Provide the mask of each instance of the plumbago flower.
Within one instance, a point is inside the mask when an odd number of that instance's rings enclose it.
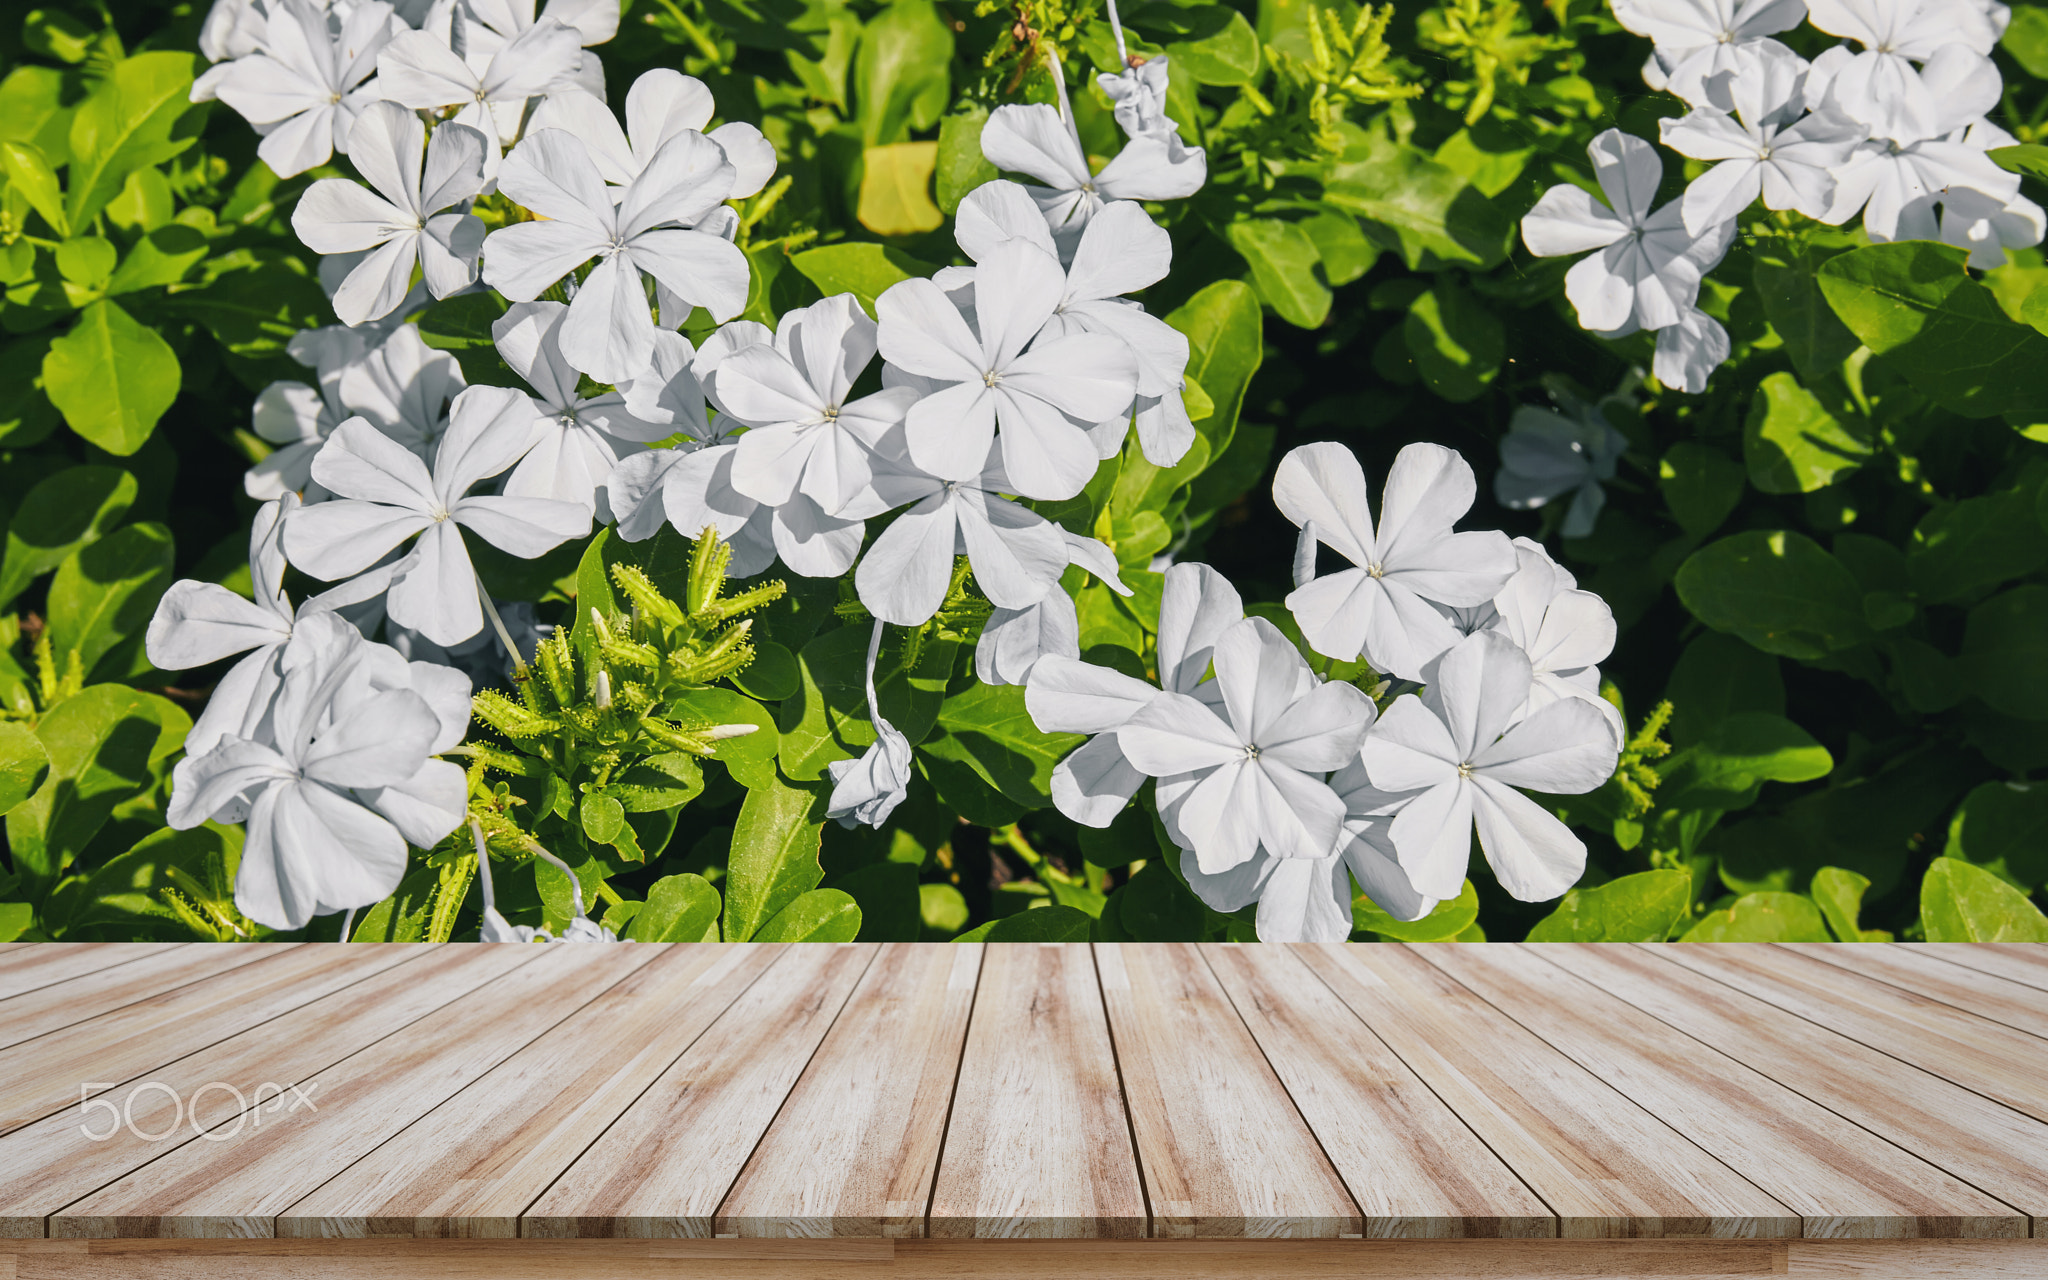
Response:
[[[312,575],[333,581],[360,573],[418,534],[420,543],[393,570],[386,602],[390,617],[445,647],[477,634],[484,626],[479,584],[460,531],[465,528],[511,554],[530,559],[590,530],[590,512],[577,504],[545,498],[469,494],[476,483],[507,470],[524,454],[531,440],[532,406],[523,394],[504,388],[472,387],[457,397],[431,471],[418,457],[359,418],[343,423],[314,461],[313,476],[340,498],[299,510],[285,526],[284,547],[292,562]]]
[[[912,769],[912,748],[906,736],[882,716],[876,691],[875,670],[885,623],[877,619],[872,630],[865,666],[865,691],[870,718],[876,730],[876,741],[857,759],[832,762],[825,767],[833,785],[826,814],[848,829],[862,824],[878,828],[906,797]]]
[[[257,52],[236,59],[218,76],[211,72],[193,89],[194,101],[210,90],[264,135],[257,154],[279,177],[291,177],[327,162],[334,152],[347,152],[352,124],[362,110],[386,94],[383,86],[365,86],[394,30],[402,30],[384,0],[365,0],[336,13],[316,0],[274,0],[267,6]]]
[[[1668,89],[1683,100],[1695,104],[1703,99],[1707,82],[1717,75],[1740,71],[1745,55],[1785,48],[1767,37],[1794,28],[1808,15],[1805,0],[1615,0],[1614,15],[1625,29],[1655,41],[1655,50],[1643,69],[1644,80],[1654,89]]]
[[[1619,711],[1601,695],[1598,663],[1609,657],[1618,633],[1611,609],[1597,594],[1579,589],[1574,576],[1552,559],[1541,543],[1517,537],[1515,545],[1519,569],[1494,599],[1495,629],[1508,636],[1531,662],[1532,680],[1529,696],[1517,719],[1565,698],[1578,698],[1602,711],[1619,746],[1626,733]]]
[[[474,128],[500,146],[518,136],[527,100],[570,85],[582,58],[579,32],[547,16],[490,52],[467,61],[431,31],[403,31],[390,41],[378,58],[378,86],[382,96],[415,111],[458,108],[450,120]],[[486,175],[497,172],[497,145],[490,147],[485,158]]]
[[[1169,81],[1168,55],[1159,54],[1132,64],[1128,54],[1119,50],[1125,69],[1119,74],[1101,73],[1096,78],[1097,84],[1112,101],[1114,116],[1129,138],[1153,137],[1171,145],[1179,142],[1177,123],[1165,115]]]
[[[1463,887],[1474,825],[1489,864],[1505,890],[1522,902],[1557,898],[1583,874],[1586,848],[1559,819],[1516,788],[1553,794],[1579,794],[1596,788],[1613,775],[1620,744],[1601,711],[1583,698],[1561,698],[1518,720],[1535,686],[1531,661],[1508,635],[1483,630],[1463,640],[1431,664],[1423,693],[1396,698],[1364,742],[1360,759],[1372,786],[1386,793],[1409,793],[1387,828],[1399,864],[1418,893],[1440,899],[1454,897]]]
[[[339,423],[350,415],[341,396],[345,372],[366,358],[366,335],[340,325],[296,333],[286,347],[290,357],[315,371],[315,385],[285,380],[273,381],[258,394],[252,407],[251,424],[257,436],[277,447],[245,473],[244,486],[248,495],[261,501],[275,500],[288,492],[302,492],[309,502],[327,496],[315,486],[309,490],[311,461]]]
[[[1079,618],[1073,597],[1056,583],[1038,602],[1021,608],[996,607],[984,623],[975,651],[976,676],[988,684],[1023,684],[1045,655],[1079,658]],[[1095,539],[1061,530],[1070,564],[1080,566],[1117,593],[1128,597],[1134,593],[1121,580],[1119,567],[1108,547]]]
[[[644,450],[650,444],[676,433],[673,424],[643,422],[633,416],[618,390],[587,397],[580,394],[578,376],[561,349],[561,334],[570,307],[556,302],[518,303],[492,324],[493,342],[508,365],[529,385],[534,416],[529,447],[506,480],[503,491],[507,496],[550,498],[578,504],[608,523],[611,515],[599,491],[620,458]]]
[[[1572,497],[1559,531],[1567,539],[1583,538],[1591,534],[1606,500],[1602,482],[1612,479],[1629,442],[1606,418],[1599,404],[1580,403],[1575,397],[1563,403],[1565,414],[1529,404],[1517,408],[1499,448],[1501,464],[1494,481],[1496,501],[1512,509],[1537,509],[1569,493]]]
[[[335,614],[302,618],[276,652],[277,687],[263,722],[253,733],[224,737],[203,753],[189,755],[175,767],[167,824],[187,830],[209,820],[246,821],[246,836],[236,877],[235,904],[249,918],[279,931],[303,928],[313,916],[371,905],[395,891],[407,864],[409,843],[428,848],[461,823],[467,786],[461,767],[431,757],[459,742],[469,716],[468,680],[444,667],[418,672],[385,646],[371,644]],[[429,678],[444,707],[411,686],[416,674]]]
[[[428,347],[415,326],[400,325],[384,342],[344,369],[340,378],[340,398],[348,413],[362,417],[431,464],[440,439],[446,429],[449,404],[467,385],[459,364],[451,354]]]
[[[717,208],[733,189],[735,171],[716,142],[690,130],[665,142],[616,202],[581,142],[561,129],[545,129],[529,134],[504,161],[499,178],[501,192],[542,217],[493,231],[485,245],[484,280],[512,301],[526,302],[593,257],[599,262],[578,286],[560,333],[561,350],[572,366],[602,382],[615,384],[641,372],[652,361],[655,327],[642,284],[643,272],[690,305],[702,305],[720,322],[744,308],[749,281],[745,255],[720,235],[687,228]]]
[[[1982,6],[1966,3],[1940,3],[1929,0],[1817,0],[1809,6],[1811,23],[1821,31],[1855,40],[1865,48],[1851,55],[1846,49],[1827,59],[1828,88],[1847,115],[1868,123],[1874,136],[1904,140],[1935,135],[1941,119],[1955,115],[1962,100],[1978,104],[1967,115],[1980,115],[1997,101],[2001,78],[1988,57],[2004,27]],[[1927,64],[1916,73],[1914,62]]]
[[[1488,602],[1518,568],[1512,546],[1504,534],[1488,531],[1452,532],[1476,497],[1476,480],[1469,465],[1455,451],[1419,442],[1402,448],[1388,474],[1379,522],[1375,530],[1362,466],[1345,446],[1325,443],[1298,447],[1283,458],[1274,479],[1274,501],[1283,515],[1352,562],[1353,567],[1300,585],[1285,601],[1312,649],[1342,661],[1361,657],[1376,670],[1406,679],[1421,679],[1425,664],[1458,641],[1458,632],[1435,606],[1470,607]]]
[[[706,131],[715,109],[713,95],[701,81],[668,68],[655,68],[638,77],[626,96],[624,128],[599,96],[577,89],[553,92],[534,111],[528,129],[558,128],[583,140],[601,176],[611,186],[628,187],[666,142],[685,131],[703,132],[717,144],[735,168],[736,178],[729,199],[744,199],[758,193],[773,175],[777,162],[772,145],[750,124],[734,121]]]
[[[484,156],[491,145],[477,130],[451,122],[436,128],[430,143],[420,117],[387,100],[365,108],[350,131],[350,158],[375,191],[341,178],[315,182],[298,200],[291,221],[302,242],[319,254],[370,252],[353,268],[331,300],[342,322],[355,325],[390,314],[404,300],[416,265],[434,298],[445,297],[475,283],[484,230],[481,220],[465,211],[441,212],[471,200],[484,188]]]

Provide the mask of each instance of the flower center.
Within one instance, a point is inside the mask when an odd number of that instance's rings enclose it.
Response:
[[[986,387],[993,388],[1001,382],[1003,376],[1000,371],[991,369],[983,374],[984,383]]]
[[[823,418],[828,423],[836,423],[840,413],[840,407],[836,405],[827,405],[823,411]]]
[[[1461,779],[1469,780],[1473,775],[1474,767],[1473,762],[1461,762],[1457,767],[1458,774]]]
[[[1247,744],[1244,749],[1247,760],[1255,761],[1258,760],[1261,754],[1261,748],[1255,744]]]
[[[1383,578],[1386,571],[1385,564],[1376,561],[1366,564],[1365,569],[1369,576],[1375,579]]]

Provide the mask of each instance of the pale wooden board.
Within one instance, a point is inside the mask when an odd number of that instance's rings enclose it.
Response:
[[[1146,1211],[1094,961],[1087,946],[1075,944],[999,944],[986,947],[928,1217],[932,1237],[971,1238],[1143,1237],[1147,1228]]]
[[[1097,944],[1096,959],[1156,1237],[1333,1237],[1363,1234],[1362,1214],[1217,981],[1192,944]]]
[[[97,972],[175,948],[177,943],[40,943],[36,944],[5,944],[10,949],[0,952],[0,1001],[46,986]],[[0,1017],[4,1017],[5,1004],[0,1002]]]
[[[1707,975],[1878,1050],[1990,1097],[2037,1119],[2048,1120],[2048,1047],[2038,1038],[1916,994],[1780,947],[1737,944],[1659,945],[1654,953],[1673,963]]]
[[[147,1079],[163,1088],[108,1091],[104,1096],[119,1106],[119,1113],[70,1107],[0,1138],[0,1236],[43,1236],[46,1216],[208,1130],[229,1123],[248,1105],[247,1123],[261,1126],[296,1103],[289,1087],[386,1036],[408,1034],[408,1025],[536,957],[541,948],[503,947],[438,948],[414,944],[391,949],[409,959],[190,1055],[147,1071]],[[104,1138],[87,1138],[82,1124],[96,1134],[114,1131]]]
[[[272,1235],[275,1216],[625,976],[654,959],[658,951],[634,946],[562,946],[553,946],[401,1036],[385,1039],[311,1077],[305,1089],[314,1111],[289,1111],[269,1125],[245,1127],[231,1137],[187,1143],[50,1217],[51,1236],[262,1237]]]
[[[1201,952],[1363,1212],[1366,1238],[1552,1237],[1557,1223],[1546,1207],[1409,1068],[1306,968],[1291,946],[1207,944]]]
[[[0,1005],[0,1050],[114,1010],[120,1009],[252,963],[264,964],[304,944],[195,944],[154,952],[113,966],[13,996]]]
[[[716,1235],[748,1237],[922,1236],[983,952],[980,944],[886,943],[863,977],[714,1218]]]
[[[1530,950],[1677,1029],[1882,1136],[2035,1218],[2038,1236],[2041,1218],[2048,1217],[2048,1125],[1706,976],[1667,963],[1653,951],[1602,944],[1525,944]]]
[[[80,1104],[83,1096],[103,1094],[148,1072],[419,955],[415,949],[351,948],[298,945],[279,948],[257,961],[169,990],[0,1051],[0,1134]],[[221,951],[240,951],[244,944],[203,944]]]
[[[1527,950],[1438,946],[1413,950],[1508,1016],[1688,1137],[1731,1168],[1803,1216],[1803,1238],[2026,1238],[2030,1225],[2028,1217],[1725,1054],[1684,1034]]]
[[[1568,1238],[1688,1236],[1789,1237],[1801,1233],[1800,1217],[1655,1117],[1402,947],[1384,944],[1332,944],[1300,948],[1303,959],[1558,1215],[1560,1235]]]
[[[2048,990],[2048,944],[1901,943],[1894,946],[1937,958],[1952,964],[2005,978],[2037,989]]]
[[[277,1216],[276,1236],[305,1238],[407,1235],[486,1238],[517,1236],[518,1216],[780,955],[775,949],[704,944],[654,944],[657,955],[449,1099]]]
[[[1981,1016],[2004,1025],[2048,1039],[2048,991],[1986,973],[1966,969],[1924,954],[1911,945],[1891,945],[1787,944],[1785,948]]]
[[[786,953],[706,1030],[619,1118],[593,1139],[591,1146],[522,1216],[521,1235],[533,1237],[710,1237],[714,1214],[875,953],[875,944],[800,944],[783,947]]]

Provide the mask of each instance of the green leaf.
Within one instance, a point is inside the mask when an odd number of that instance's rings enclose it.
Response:
[[[779,707],[779,757],[783,773],[798,781],[816,780],[829,762],[857,757],[876,738],[865,695],[865,654],[870,633],[867,627],[840,627],[822,634],[805,646],[798,656],[800,689]],[[900,654],[883,653],[876,687],[884,717],[915,745],[929,732],[942,702],[957,642],[935,637],[927,640],[918,671],[905,674],[900,665]]]
[[[1789,373],[1779,372],[1765,378],[1745,420],[1744,455],[1749,477],[1759,491],[1778,494],[1811,492],[1825,487],[1864,465],[1873,450],[1863,423],[1839,419]]]
[[[1201,85],[1251,85],[1257,80],[1262,65],[1259,39],[1242,14],[1225,6],[1180,9],[1173,17],[1187,25],[1190,37],[1166,43],[1173,67],[1186,70]]]
[[[789,942],[845,943],[855,941],[863,925],[860,905],[850,896],[839,889],[814,889],[800,895],[783,908],[763,926],[753,940],[760,943]]]
[[[1832,940],[1820,911],[1812,899],[1800,894],[1781,892],[1759,892],[1744,895],[1725,910],[1710,913],[1682,937],[1680,942],[1827,942]]]
[[[1965,266],[1968,250],[1918,240],[1874,245],[1840,254],[1824,264],[1819,273],[1822,292],[1845,325],[1918,390],[1954,412],[1974,418],[2029,411],[2048,399],[2048,338],[2006,317],[1990,290],[1969,278]]]
[[[1160,857],[1155,847],[1151,860],[1112,896],[1118,925],[1132,940],[1152,942],[1199,941],[1204,936],[1208,915],[1201,902],[1169,865],[1168,857]],[[1144,817],[1149,829],[1152,819]]]
[[[1720,449],[1688,441],[1673,445],[1659,462],[1659,487],[1674,518],[1689,536],[1704,538],[1719,528],[1740,500],[1745,487],[1745,469]]]
[[[875,299],[891,285],[912,277],[928,277],[937,269],[898,250],[874,243],[842,243],[804,251],[790,256],[791,265],[827,295],[843,292],[852,292],[869,314],[873,315]]]
[[[744,692],[763,702],[778,702],[798,692],[800,685],[800,673],[795,655],[787,648],[772,641],[758,640],[755,645],[755,656],[745,669],[729,678]]]
[[[52,341],[42,369],[47,394],[76,433],[110,453],[125,456],[138,451],[175,399],[181,386],[180,364],[169,345],[155,331],[138,323],[118,304],[103,299],[86,307],[71,332]]]
[[[346,942],[444,943],[450,940],[475,870],[474,858],[457,858],[444,861],[415,863],[391,895],[363,910]]]
[[[135,477],[125,470],[101,466],[71,467],[43,480],[31,489],[9,523],[4,561],[0,561],[0,608],[4,608],[34,579],[56,567],[77,550],[98,539],[121,520],[135,500],[138,489]]]
[[[208,253],[208,242],[198,230],[179,224],[173,224],[150,231],[134,245],[106,283],[106,292],[112,296],[178,283]]]
[[[1330,167],[1324,195],[1328,203],[1367,221],[1367,233],[1384,246],[1400,253],[1411,270],[1458,263],[1487,269],[1505,260],[1514,227],[1512,220],[1464,178],[1413,147],[1378,138],[1348,148],[1340,161]]]
[[[517,379],[496,348],[492,327],[507,309],[501,298],[491,291],[457,295],[434,303],[421,313],[417,326],[420,337],[428,347],[448,351],[456,360],[470,385],[514,385]]]
[[[725,893],[724,940],[748,941],[779,911],[815,886],[822,877],[818,856],[828,788],[793,786],[773,776],[761,785],[749,789],[742,805],[732,839]]]
[[[0,347],[0,368],[26,371],[28,376],[17,376],[0,382],[0,449],[23,449],[39,444],[49,436],[61,421],[61,416],[50,402],[44,388],[42,369],[51,336],[44,334],[27,337]]]
[[[2048,535],[2035,515],[2035,495],[2024,489],[1967,498],[1938,508],[1923,518],[1915,529],[1905,562],[1913,589],[1923,603],[1942,603],[1961,599],[1985,588],[2032,573],[2048,563]]]
[[[1250,265],[1254,285],[1260,297],[1280,318],[1300,328],[1317,328],[1328,316],[1332,300],[1331,292],[1316,275],[1321,259],[1314,243],[1297,223],[1273,218],[1238,218],[1226,227],[1226,239]]]
[[[91,51],[95,34],[92,28],[65,12],[38,8],[29,11],[23,20],[22,42],[31,52],[73,64],[83,62]]]
[[[1092,918],[1076,908],[1059,905],[1026,910],[988,922],[955,938],[956,943],[975,942],[1006,943],[1086,942],[1091,939]]]
[[[1822,778],[1833,770],[1833,758],[1826,748],[1799,726],[1781,716],[1757,710],[1726,715],[1707,730],[1699,743],[1685,749],[1658,770],[1664,779],[1656,794],[1660,806],[1677,809],[1736,809],[1752,804],[1763,781],[1800,782]]]
[[[1213,404],[1210,413],[1193,421],[1197,432],[1210,443],[1212,458],[1221,454],[1233,437],[1247,388],[1263,357],[1263,316],[1256,293],[1241,281],[1227,280],[1209,284],[1166,317],[1167,323],[1188,337],[1191,346],[1187,377],[1198,382]]]
[[[969,916],[967,904],[957,888],[949,884],[928,883],[917,885],[920,921],[925,930],[949,937],[961,931]]]
[[[612,844],[625,824],[624,808],[617,799],[605,795],[585,794],[579,803],[579,824],[586,839],[597,844]]]
[[[1878,930],[1863,930],[1858,923],[1864,897],[1870,885],[1868,878],[1843,868],[1830,866],[1819,869],[1814,875],[1810,892],[1836,939],[1842,942],[1884,942],[1892,939],[1889,932]]]
[[[1920,899],[1922,928],[1927,942],[2017,942],[2048,943],[2048,917],[2019,891],[1986,870],[1952,858],[1935,858],[1922,882]]]
[[[1778,659],[1734,637],[1705,631],[1690,641],[1674,668],[1664,694],[1675,706],[1668,739],[1679,748],[1696,743],[1715,725],[1728,716],[1743,712],[1762,712],[1781,716],[1785,708],[1785,689]]]
[[[1994,874],[2028,893],[2048,883],[2048,783],[1986,782],[1969,792],[1952,819],[1943,856],[1971,863]]]
[[[774,716],[758,702],[732,690],[716,687],[690,691],[672,702],[669,713],[689,725],[755,724],[756,732],[721,740],[715,745],[715,758],[725,765],[734,778],[750,788],[774,781],[779,739]]]
[[[125,231],[147,233],[171,224],[176,213],[176,197],[162,169],[150,167],[131,171],[124,183],[121,192],[107,205],[104,214],[108,221]],[[186,226],[187,230],[197,231],[195,227]]]
[[[48,775],[51,760],[40,742],[25,725],[10,721],[0,721],[0,815],[7,813],[28,799]]]
[[[181,153],[197,139],[197,124],[205,112],[196,111],[188,95],[200,60],[193,54],[158,50],[123,59],[77,109],[70,128],[70,166],[67,179],[67,212],[73,227],[83,227],[120,191],[130,170],[159,163]],[[191,111],[190,128],[183,118]]]
[[[167,305],[205,326],[230,353],[247,360],[286,362],[296,371],[300,367],[286,355],[289,342],[297,333],[332,322],[332,313],[324,293],[299,260],[268,249],[207,261],[205,284],[175,293]]]
[[[991,113],[986,106],[969,102],[940,120],[936,166],[936,185],[937,205],[945,216],[952,216],[967,193],[999,176],[999,172],[981,150],[980,135]]]
[[[244,841],[241,828],[209,823],[189,830],[157,830],[86,875],[62,883],[44,908],[45,926],[68,942],[107,941],[192,941],[195,931],[165,902],[166,889],[188,896],[194,885],[221,899],[231,898],[234,874]]]
[[[718,919],[722,903],[718,890],[698,874],[681,874],[662,878],[649,887],[645,903],[634,915],[622,937],[634,942],[718,942]]]
[[[1415,921],[1402,921],[1383,911],[1366,896],[1360,893],[1353,901],[1353,931],[1368,931],[1387,939],[1406,942],[1424,942],[1445,941],[1456,937],[1474,924],[1478,916],[1479,904],[1476,890],[1469,878],[1464,883],[1458,896],[1441,902],[1426,915]]]
[[[1812,661],[1868,639],[1860,585],[1842,564],[1812,540],[1796,532],[1757,530],[1726,537],[1692,554],[1678,569],[1674,583],[1681,600],[1706,626],[1737,635],[1765,652]]]
[[[26,65],[15,67],[0,84],[0,142],[24,142],[36,148],[50,166],[62,166],[69,161],[68,138],[73,109],[63,102],[76,82],[76,74],[42,66]]]
[[[829,887],[846,893],[859,905],[861,922],[858,941],[919,941],[922,930],[918,867],[915,863],[884,860],[861,867],[835,878]]]
[[[1505,355],[1505,338],[1501,322],[1494,312],[1467,292],[1440,278],[1429,292],[1419,295],[1412,303],[1403,324],[1403,334],[1417,371],[1429,389],[1441,398],[1459,404],[1479,397],[1496,377]]]
[[[1979,698],[2002,714],[2025,720],[2048,720],[2048,586],[2025,585],[2003,593],[1974,607],[1968,614],[1960,660],[1965,676]]]
[[[0,903],[0,942],[13,942],[30,929],[34,922],[34,906],[25,902]]]
[[[935,141],[908,141],[868,147],[863,154],[863,166],[856,213],[857,220],[869,230],[886,237],[904,237],[936,230],[946,218],[930,196],[939,146]]]
[[[49,625],[52,648],[62,662],[73,649],[79,653],[82,670],[90,676],[101,658],[123,640],[145,627],[172,578],[174,548],[171,532],[161,524],[147,523],[127,527],[78,549],[59,566],[48,592]]]
[[[22,196],[59,237],[69,236],[71,224],[63,206],[61,187],[52,165],[38,146],[22,141],[0,142],[0,164],[12,189],[20,192]]]
[[[864,146],[872,147],[902,141],[910,131],[926,129],[937,123],[950,95],[950,71],[954,42],[953,33],[930,0],[892,0],[864,28],[854,70],[856,113]]]
[[[1314,245],[1321,262],[1323,278],[1332,289],[1353,282],[1364,275],[1376,261],[1379,251],[1364,235],[1355,216],[1331,210],[1325,210],[1295,223]]]
[[[120,256],[112,242],[98,235],[75,236],[59,244],[54,251],[53,259],[60,274],[64,279],[85,289],[98,290],[109,280]]]
[[[1071,734],[1048,734],[1037,728],[1025,706],[1025,691],[1022,686],[977,684],[946,699],[938,715],[937,725],[946,733],[925,743],[918,749],[928,755],[966,765],[1008,799],[1031,810],[1051,806],[1050,781],[1053,768],[1067,753],[1080,746],[1085,738]]]
[[[1820,290],[1818,270],[1823,259],[1817,257],[1812,245],[1781,240],[1764,242],[1752,250],[1752,279],[1765,315],[1803,379],[1814,383],[1836,370],[1857,348],[1860,342],[1837,317]]]
[[[1679,923],[1687,918],[1693,894],[1691,873],[1680,870],[1655,870],[1626,876],[1592,888],[1569,890],[1554,912],[1535,925],[1526,939],[1531,942],[1662,942]]]
[[[2035,79],[2048,79],[2048,9],[2038,5],[2019,4],[2012,6],[2009,23],[1998,43]],[[2048,161],[2048,147],[2035,146],[2030,148],[2000,148],[1991,152],[1992,157],[2010,169],[2014,167],[2002,157],[2002,152],[2025,149],[2043,152],[2043,159]],[[2035,176],[2048,175],[2048,168],[2043,168]]]

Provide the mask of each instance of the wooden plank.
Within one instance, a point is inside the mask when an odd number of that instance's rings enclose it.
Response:
[[[1800,1234],[1800,1217],[1602,1081],[1507,1018],[1404,947],[1381,944],[1302,947],[1301,955],[1326,983],[1557,1213],[1561,1237],[1788,1237]]]
[[[13,996],[0,1006],[0,1050],[57,1030],[170,992],[179,987],[231,971],[242,966],[274,960],[303,944],[197,944],[178,946],[132,959],[112,967]]]
[[[773,949],[666,943],[652,962],[629,974],[430,1113],[279,1214],[274,1227],[277,1237],[319,1238],[406,1235],[479,1238],[516,1237],[518,1216],[779,956]]]
[[[2037,1237],[2048,1211],[2048,1125],[1703,975],[1666,963],[1659,955],[1633,948],[1596,944],[1524,944],[1553,963],[1895,1143],[2035,1218]]]
[[[933,1237],[1036,1238],[1080,1237],[1139,1238],[1147,1232],[1146,1210],[1095,965],[1087,947],[1061,944],[1012,944],[986,947],[928,1217],[928,1234]]]
[[[716,1235],[751,1237],[921,1236],[969,1021],[983,949],[979,944],[886,944],[862,978],[714,1218]]]
[[[0,1135],[81,1103],[81,1098],[98,1094],[370,976],[419,956],[416,949],[353,948],[346,951],[299,945],[280,948],[264,958],[109,1011],[0,1052]],[[194,944],[195,949],[237,951],[243,944]],[[154,957],[137,964],[158,964]]]
[[[1924,996],[2043,1038],[2048,1038],[2048,991],[1978,971],[1968,970],[1921,953],[1911,945],[1843,946],[1836,944],[1789,944],[1786,949]]]
[[[436,948],[416,944],[391,950],[412,953],[407,960],[177,1061],[147,1070],[150,1087],[107,1094],[119,1111],[66,1109],[0,1139],[0,1236],[43,1236],[46,1216],[245,1111],[257,1126],[295,1102],[289,1089],[345,1057],[390,1035],[406,1034],[408,1025],[534,958],[540,948]]]
[[[2048,944],[2003,944],[1920,943],[1891,945],[1937,958],[1952,964],[1990,974],[2042,990],[2048,990]]]
[[[583,1237],[710,1237],[715,1212],[874,955],[874,944],[788,945],[786,953],[703,1033],[558,1179],[521,1217],[521,1235],[559,1239]]]
[[[1364,1235],[1369,1238],[1552,1237],[1557,1222],[1545,1206],[1397,1056],[1303,965],[1291,946],[1207,944],[1201,952],[1364,1214]]]
[[[1910,992],[1779,947],[1758,947],[1739,944],[1670,944],[1655,951],[1666,960],[1704,974],[1864,1044],[2011,1106],[2037,1119],[2048,1120],[2048,1053],[2038,1038]]]
[[[50,1217],[51,1236],[263,1237],[273,1234],[273,1217],[489,1070],[618,980],[656,958],[657,950],[636,946],[553,946],[407,1035],[386,1039],[311,1077],[305,1089],[312,1110],[288,1111],[276,1120],[210,1141],[188,1143]]]
[[[2028,1217],[1708,1045],[1701,1043],[1529,951],[1502,947],[1427,947],[1414,951],[1548,1043],[1663,1120],[1803,1217],[1803,1238],[2026,1238]]]
[[[1191,944],[1101,944],[1096,947],[1097,964],[1156,1236],[1167,1238],[1226,1237],[1334,1237],[1363,1234],[1363,1215],[1201,955]]]
[[[0,1001],[40,988],[104,970],[177,947],[177,943],[41,943],[37,944],[6,944],[10,949],[0,953]]]

